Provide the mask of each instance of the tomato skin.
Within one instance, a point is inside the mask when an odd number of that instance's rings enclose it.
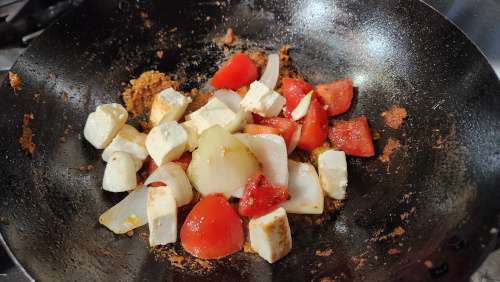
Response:
[[[188,152],[184,152],[179,158],[179,159],[171,161],[177,164],[182,167],[184,171],[186,171],[192,158],[192,154]],[[159,167],[149,155],[143,164],[147,166],[148,171],[148,175],[150,175]],[[155,187],[166,186],[166,184],[162,182],[153,182],[149,184],[150,186]]]
[[[298,105],[304,96],[306,96],[309,92],[313,90],[313,87],[308,83],[304,81],[290,78],[284,78],[283,80],[282,89],[283,95],[287,100],[283,108],[283,113],[285,117],[290,118],[292,112]],[[312,100],[317,98],[317,93],[313,92],[311,99]]]
[[[256,124],[247,124],[244,128],[243,133],[247,133],[251,135],[262,134],[271,134],[280,135],[281,131],[278,129],[271,126]]]
[[[185,152],[176,160],[171,161],[179,165],[183,168],[184,171],[186,171],[192,159],[192,154],[188,152]]]
[[[231,207],[228,201],[222,194],[215,193],[206,196],[199,202],[194,207],[187,216],[185,221],[181,229],[180,236],[182,244],[187,251],[198,258],[207,259],[212,259],[224,257],[241,249],[244,242],[244,238],[242,222],[238,215]]]
[[[289,189],[285,186],[274,184],[267,180],[267,179],[262,172],[258,172],[250,178],[245,188],[244,196],[240,199],[239,204],[238,211],[241,215],[250,216],[260,216],[268,213],[275,209],[278,204],[285,201],[288,197]]]
[[[254,81],[258,78],[258,71],[256,67],[253,62],[248,55],[241,53],[236,53],[216,72],[210,83],[214,87],[218,89],[227,88],[233,90],[235,90],[243,86],[248,85]]]
[[[281,130],[280,136],[282,136],[286,144],[286,147],[289,148],[289,145],[293,135],[295,128],[295,122],[292,120],[287,118],[277,117],[269,117],[271,118],[266,118],[261,121],[260,124],[270,126]]]
[[[353,84],[352,79],[343,79],[331,82],[332,83],[316,85],[315,90],[317,92],[319,101],[323,106],[328,105],[326,112],[328,116],[333,116],[341,114],[347,111],[350,107],[353,96]]]
[[[354,119],[332,127],[329,130],[329,138],[333,144],[349,155],[364,157],[369,157],[374,155],[374,148],[368,121],[366,117],[360,117],[355,119]]]
[[[307,114],[306,114],[297,146],[302,149],[310,151],[320,146],[325,142],[327,138],[328,128],[328,117],[324,109],[317,100],[311,101]]]

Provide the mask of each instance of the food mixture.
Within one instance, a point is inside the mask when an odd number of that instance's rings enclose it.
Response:
[[[353,95],[353,80],[346,78],[314,86],[304,80],[304,76],[296,70],[288,53],[290,47],[285,46],[275,54],[251,53],[235,53],[213,76],[210,83],[214,90],[207,93],[197,89],[181,93],[182,85],[159,71],[148,71],[131,81],[123,95],[126,108],[119,104],[100,105],[88,118],[84,130],[85,138],[98,149],[104,149],[102,157],[107,163],[103,178],[103,189],[112,192],[130,192],[123,200],[100,216],[99,222],[118,234],[130,233],[136,227],[149,224],[149,246],[160,246],[180,242],[185,249],[194,256],[203,259],[220,258],[241,250],[258,254],[271,263],[283,258],[291,249],[293,231],[322,224],[343,207],[341,201],[346,198],[347,176],[346,156],[371,157],[374,153],[371,131],[365,116],[345,121],[332,120],[350,108]],[[129,112],[136,117],[144,117],[141,132],[126,123]],[[228,31],[225,41],[231,41],[235,35]]]

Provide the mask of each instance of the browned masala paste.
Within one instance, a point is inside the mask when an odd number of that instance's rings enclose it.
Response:
[[[382,113],[382,115],[385,119],[385,123],[392,128],[397,129],[403,124],[403,119],[407,118],[407,112],[404,108],[400,108],[394,105],[392,109],[390,111],[386,111]]]
[[[35,144],[31,141],[34,135],[31,130],[28,126],[29,121],[34,118],[32,114],[24,114],[23,120],[22,131],[22,135],[19,140],[22,149],[25,151],[26,155],[34,155],[35,148]]]

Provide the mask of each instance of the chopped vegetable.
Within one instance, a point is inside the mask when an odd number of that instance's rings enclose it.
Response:
[[[289,190],[286,186],[278,185],[268,181],[263,172],[259,172],[251,177],[246,185],[243,197],[239,202],[238,212],[242,215],[249,216],[260,216],[270,212],[274,209],[281,203],[287,199]]]
[[[293,120],[296,121],[300,119],[305,116],[309,108],[310,102],[311,104],[311,99],[313,91],[312,89],[307,95],[302,98],[300,102],[297,106],[292,112],[291,115]]]
[[[108,210],[99,217],[99,222],[104,225],[116,234],[123,234],[137,227],[144,225],[148,223],[147,210],[148,187],[143,185],[139,185],[120,202]]]
[[[327,116],[333,116],[341,114],[347,111],[351,105],[351,101],[353,97],[353,84],[352,79],[343,79],[331,82],[332,83],[316,85],[315,90],[317,93],[319,102],[323,105],[328,107],[326,109]]]
[[[248,178],[260,170],[260,165],[249,149],[230,133],[218,125],[214,125],[201,134],[199,147],[193,152],[192,159],[187,171],[189,179],[196,189],[203,195],[207,195],[213,193],[226,193],[226,196],[230,196],[236,189],[246,184]]]
[[[290,144],[293,134],[295,130],[295,122],[287,118],[277,117],[273,117],[269,118],[264,118],[260,123],[261,125],[265,125],[280,129],[280,131],[279,135],[282,136],[286,144],[287,148],[290,148]]]
[[[243,132],[251,135],[262,134],[272,134],[279,135],[283,132],[278,128],[276,128],[271,126],[255,124],[249,124],[244,127],[244,128]]]
[[[210,83],[214,87],[218,89],[227,88],[233,90],[235,90],[243,86],[248,85],[254,81],[258,78],[258,71],[256,67],[248,55],[241,53],[236,53],[216,72]]]
[[[260,80],[262,83],[271,89],[274,89],[276,85],[278,79],[279,73],[279,66],[280,64],[279,59],[279,55],[277,54],[272,54],[268,56],[268,62],[265,71]]]
[[[181,241],[185,249],[194,256],[204,259],[212,259],[224,257],[241,249],[243,245],[244,239],[243,229],[241,219],[231,207],[226,198],[221,194],[210,194],[197,203],[188,215],[181,229],[180,235]]]
[[[286,103],[283,108],[283,113],[285,117],[291,117],[291,114],[298,105],[302,99],[308,93],[313,90],[313,87],[308,83],[304,81],[290,78],[284,78],[282,86],[283,95],[286,99]],[[317,93],[313,92],[311,100],[317,99]]]
[[[169,162],[165,164],[158,167],[146,180],[144,184],[146,185],[153,184],[152,187],[168,186],[171,190],[175,197],[176,202],[178,207],[189,203],[193,197],[191,185],[187,176],[181,166],[173,162]]]
[[[339,148],[348,155],[364,157],[369,157],[374,155],[374,148],[370,130],[367,119],[366,117],[358,117],[360,118],[353,119],[330,128],[328,135],[333,145]]]
[[[328,126],[328,118],[325,111],[318,101],[314,100],[309,107],[309,109],[305,117],[301,132],[300,138],[297,145],[301,149],[310,151],[320,146],[325,142],[327,138]]]

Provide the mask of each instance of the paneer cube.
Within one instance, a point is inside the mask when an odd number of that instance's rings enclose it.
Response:
[[[318,175],[313,165],[309,163],[304,163],[288,160],[289,179],[288,177],[289,199],[279,205],[289,213],[308,214],[322,214],[324,207],[324,197],[323,192]]]
[[[319,155],[318,160],[318,168],[319,176],[321,183],[323,189],[328,196],[334,199],[340,200],[344,200],[346,196],[346,189],[348,180],[347,177],[347,166],[345,153],[342,151],[328,150]]]
[[[206,129],[216,124],[224,127],[231,123],[235,119],[236,115],[229,107],[218,98],[214,97],[204,106],[192,113],[186,116],[186,120],[192,120],[198,129],[198,133],[200,134]]]
[[[97,106],[95,113],[93,111],[88,117],[84,129],[84,136],[96,149],[102,149],[109,145],[112,140],[127,121],[128,115],[127,111],[122,105],[115,103]]]
[[[185,150],[188,151],[192,152],[193,151],[198,147],[199,143],[200,134],[198,132],[198,128],[193,120],[189,120],[182,123],[181,124],[186,132],[187,134],[187,139],[186,146]]]
[[[148,187],[143,185],[139,185],[121,201],[101,215],[99,219],[99,222],[104,225],[116,234],[123,234],[137,227],[144,225],[148,223],[147,213],[147,209]]]
[[[147,208],[149,231],[149,240],[150,246],[163,245],[176,242],[177,238],[177,207],[174,195],[170,188],[166,186],[162,186],[158,187],[150,187],[148,191]]]
[[[132,155],[126,152],[114,151],[110,157],[108,162],[104,173],[102,185],[103,189],[112,192],[122,192],[134,189],[137,185],[136,172],[136,166]]]
[[[284,208],[279,208],[263,216],[252,218],[249,223],[249,228],[250,240],[252,249],[258,252],[261,257],[262,257],[270,263],[273,263],[286,255],[290,250],[292,246],[292,241],[291,234],[286,212]]]
[[[243,99],[240,104],[246,110],[257,114],[263,117],[273,117],[278,115],[282,109],[286,102],[286,98],[281,95],[268,87],[264,84],[258,81],[254,81],[250,86],[249,90]]]
[[[149,125],[151,128],[158,125],[160,122],[177,121],[179,120],[185,111],[189,103],[192,102],[192,99],[181,94],[180,92],[176,91],[172,88],[168,88],[157,94],[154,97],[150,113],[149,121]]]
[[[143,133],[138,132],[133,126],[126,124],[123,127],[109,145],[102,153],[102,157],[104,161],[108,162],[111,156],[115,151],[119,151],[126,152],[132,155],[134,159],[137,172],[142,166],[143,162],[148,156],[148,152],[145,143],[147,135]]]
[[[172,121],[163,123],[153,128],[147,136],[146,141],[146,147],[151,157],[158,166],[162,165],[168,162],[179,158],[185,150],[187,139],[187,134],[183,127],[176,121]]]

